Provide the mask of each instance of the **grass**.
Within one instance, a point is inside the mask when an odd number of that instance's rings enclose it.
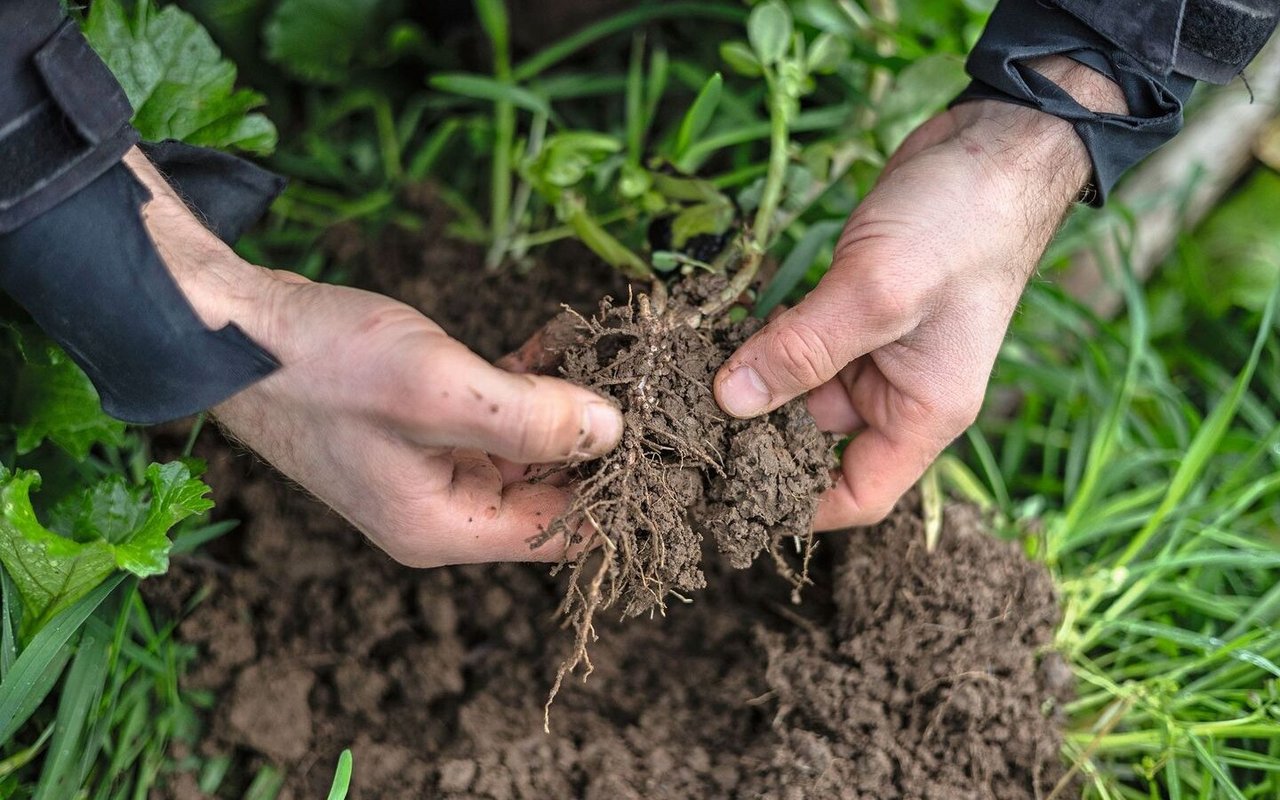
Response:
[[[953,454],[939,471],[949,487],[992,508],[1006,535],[1017,537],[1051,569],[1061,596],[1064,617],[1055,644],[1078,678],[1078,697],[1063,709],[1068,719],[1065,752],[1086,798],[1274,798],[1280,794],[1280,632],[1273,626],[1280,613],[1280,428],[1274,415],[1280,404],[1280,341],[1276,328],[1276,293],[1266,295],[1261,313],[1239,319],[1231,363],[1197,354],[1195,341],[1164,349],[1153,339],[1144,293],[1118,264],[1128,309],[1121,322],[1103,323],[1049,285],[1033,286],[994,375],[993,397],[1020,396],[1019,409],[1011,419],[985,418],[970,435],[961,463]],[[1075,786],[1062,785],[1055,797],[1075,796]]]

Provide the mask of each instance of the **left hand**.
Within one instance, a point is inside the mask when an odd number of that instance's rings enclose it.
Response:
[[[617,445],[624,424],[616,404],[588,390],[553,377],[522,374],[487,363],[413,308],[386,297],[357,289],[314,283],[294,274],[267,270],[241,260],[193,217],[139,151],[125,160],[154,195],[142,214],[159,252],[198,315],[212,329],[233,322],[280,359],[281,369],[218,405],[213,412],[228,431],[352,523],[398,562],[417,567],[498,561],[556,561],[566,554],[559,536],[533,550],[529,543],[569,506],[570,489],[550,481],[531,481],[525,465],[582,460],[602,455]]]

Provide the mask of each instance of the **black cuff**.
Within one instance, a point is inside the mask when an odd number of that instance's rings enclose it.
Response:
[[[952,104],[979,99],[994,99],[1034,108],[1070,122],[1086,147],[1093,165],[1093,205],[1101,205],[1121,175],[1179,132],[1183,122],[1182,107],[1196,82],[1179,74],[1157,75],[1072,15],[1031,0],[1000,0],[983,34],[965,64],[973,81]],[[1066,91],[1024,64],[1026,60],[1049,55],[1064,55],[1107,76],[1121,88],[1129,107],[1129,115],[1098,113],[1082,107]]]
[[[0,46],[17,53],[31,51],[30,57],[15,64],[7,63],[0,77],[1,108],[8,113],[0,113],[0,234],[13,231],[78,191],[116,164],[139,137],[129,124],[133,111],[119,83],[86,41],[74,23],[66,19],[44,40],[31,38],[45,36],[49,10],[18,3],[3,20],[14,27],[0,31]],[[26,17],[18,8],[30,9]]]
[[[215,332],[205,328],[161,261],[141,219],[138,209],[150,197],[124,164],[117,164],[82,190],[12,233],[0,235],[0,288],[25,307],[39,325],[83,368],[100,393],[104,410],[113,417],[132,423],[151,424],[174,419],[211,407],[274,371],[278,362],[233,324]],[[243,225],[249,210],[270,200],[235,188],[262,178],[263,171],[232,158],[243,166],[239,183],[233,180],[217,199],[234,212],[221,221],[202,208],[214,231],[230,234]],[[209,184],[185,193],[189,201],[213,185]],[[181,177],[171,171],[180,192]]]

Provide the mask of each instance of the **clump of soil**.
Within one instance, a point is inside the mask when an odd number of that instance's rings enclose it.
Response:
[[[201,598],[176,634],[202,653],[185,686],[215,696],[198,754],[233,758],[219,797],[240,797],[259,765],[275,762],[287,777],[281,800],[324,797],[339,751],[351,746],[355,756],[353,799],[423,797],[465,800],[664,798],[998,798],[1011,800],[1044,796],[1063,774],[1056,708],[1069,692],[1070,675],[1047,649],[1058,619],[1051,581],[1013,546],[990,538],[974,510],[948,507],[939,549],[928,554],[912,497],[878,528],[824,536],[810,566],[811,584],[798,607],[791,602],[794,587],[765,558],[740,571],[715,554],[714,535],[700,546],[707,588],[650,621],[623,621],[601,614],[593,679],[560,693],[554,733],[543,734],[543,699],[569,648],[555,616],[570,580],[535,565],[498,565],[417,571],[399,566],[362,541],[341,519],[207,433],[196,452],[208,460],[219,516],[244,523],[202,555],[175,557],[171,574],[142,584],[157,616],[178,619],[194,598]],[[388,241],[368,261],[380,268],[373,280],[428,295],[437,321],[491,358],[513,349],[549,314],[536,294],[528,319],[485,324],[535,282],[568,278],[493,276],[459,267],[458,255],[433,243]],[[154,797],[201,798],[194,774],[177,772]],[[619,288],[591,283],[561,261],[582,301]],[[182,447],[183,433],[156,440],[156,450]],[[484,295],[502,306],[476,307]],[[774,425],[786,437],[787,417]]]
[[[725,415],[717,406],[711,388],[715,372],[760,324],[758,320],[701,319],[697,308],[726,285],[719,275],[684,280],[657,308],[646,294],[622,306],[604,302],[598,315],[589,319],[571,311],[556,322],[575,329],[571,340],[562,333],[544,338],[561,342],[561,375],[614,399],[623,410],[624,430],[619,446],[607,455],[572,470],[576,497],[568,513],[530,543],[537,547],[560,535],[571,544],[587,537],[586,546],[572,563],[571,585],[561,611],[576,631],[577,645],[552,691],[553,698],[563,675],[584,660],[590,672],[586,649],[595,632],[595,613],[619,603],[625,617],[665,609],[668,596],[682,597],[707,585],[702,567],[704,539],[709,539],[734,568],[745,569],[766,549],[797,589],[805,582],[818,496],[831,485],[834,440],[820,433],[801,398],[757,420],[738,420]],[[783,544],[793,541],[805,555],[799,570],[794,570],[783,557]]]

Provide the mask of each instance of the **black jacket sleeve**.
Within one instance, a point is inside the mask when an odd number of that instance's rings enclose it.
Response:
[[[1241,73],[1263,47],[1276,28],[1280,12],[1280,0],[1142,0],[1138,2],[1118,2],[1114,0],[1056,0],[1056,5],[1080,20],[1137,61],[1153,74],[1162,75],[1175,72],[1197,80],[1224,85]]]
[[[0,288],[26,309],[90,376],[108,413],[129,422],[153,423],[185,416],[218,403],[276,369],[275,359],[232,324],[216,332],[205,329],[161,260],[139,214],[149,196],[120,159],[139,139],[129,123],[132,111],[122,89],[55,0],[0,0]],[[231,242],[266,209],[283,185],[282,179],[233,156],[171,142],[142,146],[177,191],[214,233]]]
[[[1091,203],[1100,205],[1122,174],[1175,135],[1183,125],[1183,106],[1198,79],[1223,83],[1241,73],[1276,28],[1280,0],[1054,0],[1000,0],[986,29],[965,63],[973,83],[955,100],[996,99],[1032,107],[1069,121],[1082,139],[1093,163]],[[1065,91],[1025,65],[1030,58],[1063,54],[1108,76],[1122,88],[1130,112],[1126,115],[1098,113],[1082,107]]]

